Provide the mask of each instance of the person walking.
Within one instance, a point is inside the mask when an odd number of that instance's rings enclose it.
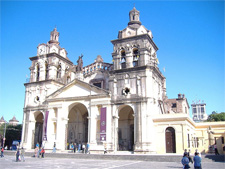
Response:
[[[189,149],[188,155],[189,163],[190,161],[193,165],[193,161],[190,155],[191,154],[191,150]]]
[[[81,144],[79,142],[78,147],[78,152],[80,152],[81,148]]]
[[[200,157],[198,152],[196,152],[196,154],[193,160],[194,160],[194,168],[197,169],[201,169],[201,157]]]
[[[18,149],[17,147],[16,156],[16,162],[21,161],[19,160],[20,152],[19,147]]]
[[[83,150],[84,155],[86,151],[86,147],[85,144],[83,144],[82,148]]]
[[[87,154],[90,154],[89,150],[90,146],[88,142],[87,144],[87,147],[86,148]]]
[[[56,143],[54,142],[53,150],[52,153],[56,153]]]
[[[4,157],[4,149],[5,148],[1,147],[1,157]]]
[[[74,143],[71,143],[71,152],[75,151],[74,150]]]
[[[74,148],[73,146],[73,152],[76,153],[76,143],[73,144]]]
[[[24,159],[25,153],[25,151],[23,147],[21,149],[21,162],[23,160],[24,163],[25,161],[25,157]]]
[[[181,161],[182,165],[183,165],[183,169],[187,169],[190,168],[189,163],[188,154],[189,153],[185,152],[183,157]]]

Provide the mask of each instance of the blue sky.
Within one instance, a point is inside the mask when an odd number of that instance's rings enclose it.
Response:
[[[31,64],[29,57],[35,56],[37,52],[37,47],[39,43],[46,43],[50,38],[50,33],[57,25],[57,29],[60,33],[59,41],[61,46],[67,50],[69,59],[75,64],[78,57],[81,53],[83,54],[84,66],[93,62],[97,55],[101,55],[105,62],[112,62],[112,57],[113,47],[110,41],[117,38],[118,31],[124,29],[129,21],[128,14],[135,4],[136,9],[140,11],[140,19],[143,25],[153,33],[153,39],[159,49],[157,55],[160,63],[159,67],[166,78],[167,82],[167,94],[169,98],[176,98],[178,93],[184,93],[191,107],[192,101],[203,100],[206,104],[207,115],[213,111],[224,112],[225,110],[224,52],[224,1],[128,1],[49,1],[1,1],[1,25],[0,74],[0,117],[3,116],[8,121],[15,115],[18,120],[22,122],[25,91],[24,83],[26,82],[26,75],[29,75],[29,68]]]

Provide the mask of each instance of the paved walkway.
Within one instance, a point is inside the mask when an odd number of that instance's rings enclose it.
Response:
[[[164,161],[158,162],[144,161],[122,160],[117,160],[85,159],[80,159],[72,158],[74,159],[68,158],[70,159],[64,158],[56,158],[48,157],[40,159],[38,158],[26,157],[25,162],[17,162],[15,161],[15,157],[11,155],[5,155],[5,157],[1,158],[0,159],[0,168],[5,169],[30,169],[28,168],[37,169],[59,169],[57,168],[64,169],[70,169],[74,168],[79,169],[89,169],[87,168],[94,169],[128,169],[126,168],[133,169],[171,169],[173,168],[182,169],[182,166],[180,162],[162,162]],[[225,167],[225,163],[223,162],[204,162],[202,165],[204,169],[224,169]],[[190,168],[194,168],[192,163]]]

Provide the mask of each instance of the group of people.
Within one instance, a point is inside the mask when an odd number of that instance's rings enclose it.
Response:
[[[72,150],[73,153],[77,153],[76,152],[80,153],[81,152],[85,154],[85,153],[89,154],[90,153],[89,150],[90,146],[87,142],[86,146],[84,143],[78,143],[80,144],[74,143],[70,143],[69,145],[69,149]]]
[[[24,163],[25,160],[25,156],[24,158],[25,154],[25,151],[23,147],[20,149],[18,146],[15,154],[16,156],[16,162],[23,161]]]
[[[40,147],[38,142],[36,145],[36,147],[34,151],[35,153],[33,157],[34,157],[41,158],[39,157],[44,158],[45,151],[44,146]]]
[[[194,161],[194,168],[197,169],[202,169],[201,162],[201,154],[196,150],[194,155],[195,155],[193,159],[193,161],[190,155],[190,149],[188,153],[186,148],[185,151],[183,155],[183,157],[181,161],[182,165],[183,165],[183,169],[186,169],[190,168],[189,162],[190,164],[190,162],[193,163]]]

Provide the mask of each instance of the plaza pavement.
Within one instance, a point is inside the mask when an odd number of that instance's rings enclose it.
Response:
[[[0,169],[28,169],[26,168],[39,169],[43,168],[50,169],[58,169],[56,168],[65,169],[69,168],[78,169],[115,169],[113,168],[122,169],[128,168],[131,169],[165,169],[178,168],[182,169],[181,161],[182,155],[169,154],[161,155],[140,155],[130,154],[127,152],[117,152],[117,154],[110,153],[106,154],[90,154],[72,153],[67,151],[63,152],[51,153],[51,151],[46,151],[45,158],[38,158],[30,157],[35,153],[31,152],[26,152],[25,157],[25,162],[16,162],[15,157],[15,151],[5,151],[4,153],[5,157],[0,158]],[[225,155],[218,156],[212,155],[202,155],[202,163],[203,169],[225,169]],[[194,168],[192,163],[190,164],[191,168]]]
[[[87,168],[94,169],[129,169],[173,169],[177,168],[178,169],[182,169],[182,166],[180,162],[159,162],[147,161],[125,160],[112,160],[90,159],[85,159],[67,158],[49,157],[43,158],[25,157],[25,162],[16,162],[15,160],[15,156],[9,155],[5,155],[5,157],[1,158],[0,159],[0,168],[3,169],[59,169],[57,168],[64,169],[89,169]],[[204,162],[202,165],[204,169],[224,169],[225,167],[225,163],[223,162]],[[190,163],[191,168],[194,168],[192,163],[191,165]]]

